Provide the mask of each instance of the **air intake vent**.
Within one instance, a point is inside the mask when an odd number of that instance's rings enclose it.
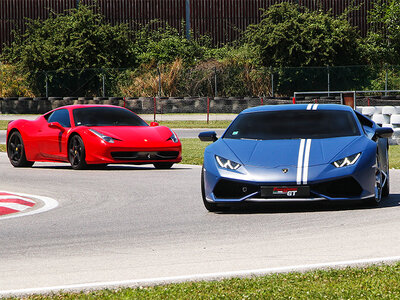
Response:
[[[159,160],[168,160],[175,159],[178,157],[179,153],[178,151],[169,151],[147,152],[139,152],[126,151],[122,152],[111,152],[111,155],[114,159],[119,160],[152,160],[150,161]]]

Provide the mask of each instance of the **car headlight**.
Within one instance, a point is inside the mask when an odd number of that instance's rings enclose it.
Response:
[[[114,140],[113,138],[103,134],[93,129],[89,129],[89,131],[90,131],[97,136],[106,142],[110,143],[114,143],[115,138]]]
[[[337,168],[339,168],[352,165],[356,163],[359,158],[361,154],[362,153],[358,153],[353,155],[352,155],[338,160],[334,162],[333,161],[333,165]]]
[[[172,134],[168,139],[168,140],[172,140],[174,143],[178,143],[179,141],[179,140],[176,134],[171,130],[170,130]]]
[[[241,166],[240,164],[228,159],[226,159],[217,155],[216,154],[215,158],[219,166],[223,168],[232,170],[236,170]]]

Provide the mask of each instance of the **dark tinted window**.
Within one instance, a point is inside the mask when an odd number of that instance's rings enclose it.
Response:
[[[314,138],[312,139],[346,136],[360,135],[356,122],[352,114],[346,111],[320,110],[307,110],[301,111],[297,110],[289,111],[279,111],[250,113],[239,115],[228,129],[223,138],[240,139],[259,139],[263,140],[274,139],[286,139],[309,138]]]
[[[66,127],[71,127],[69,113],[67,109],[62,109],[54,111],[49,117],[48,120],[49,123],[53,122],[57,122],[61,124],[61,126]]]
[[[142,120],[142,119],[132,112],[126,109],[115,107],[88,107],[84,108],[73,109],[73,114],[76,126],[148,126],[148,124]]]

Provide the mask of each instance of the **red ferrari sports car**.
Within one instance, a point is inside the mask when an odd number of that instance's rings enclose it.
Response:
[[[73,169],[83,169],[89,165],[96,165],[103,166],[109,164],[127,163],[132,164],[153,164],[155,168],[164,169],[170,168],[174,163],[180,162],[182,158],[181,143],[175,133],[167,127],[161,126],[154,122],[149,125],[132,111],[121,107],[106,105],[72,105],[58,108],[47,113],[32,121],[22,119],[10,122],[7,129],[7,151],[10,162],[15,167],[31,167],[35,161],[58,162],[69,162]]]

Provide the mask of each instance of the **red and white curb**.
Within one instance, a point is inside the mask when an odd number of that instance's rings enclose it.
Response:
[[[4,191],[0,191],[0,220],[8,219],[41,213],[52,209],[58,206],[58,202],[52,198],[40,196],[21,193],[17,193]],[[34,207],[38,207],[37,209]]]

